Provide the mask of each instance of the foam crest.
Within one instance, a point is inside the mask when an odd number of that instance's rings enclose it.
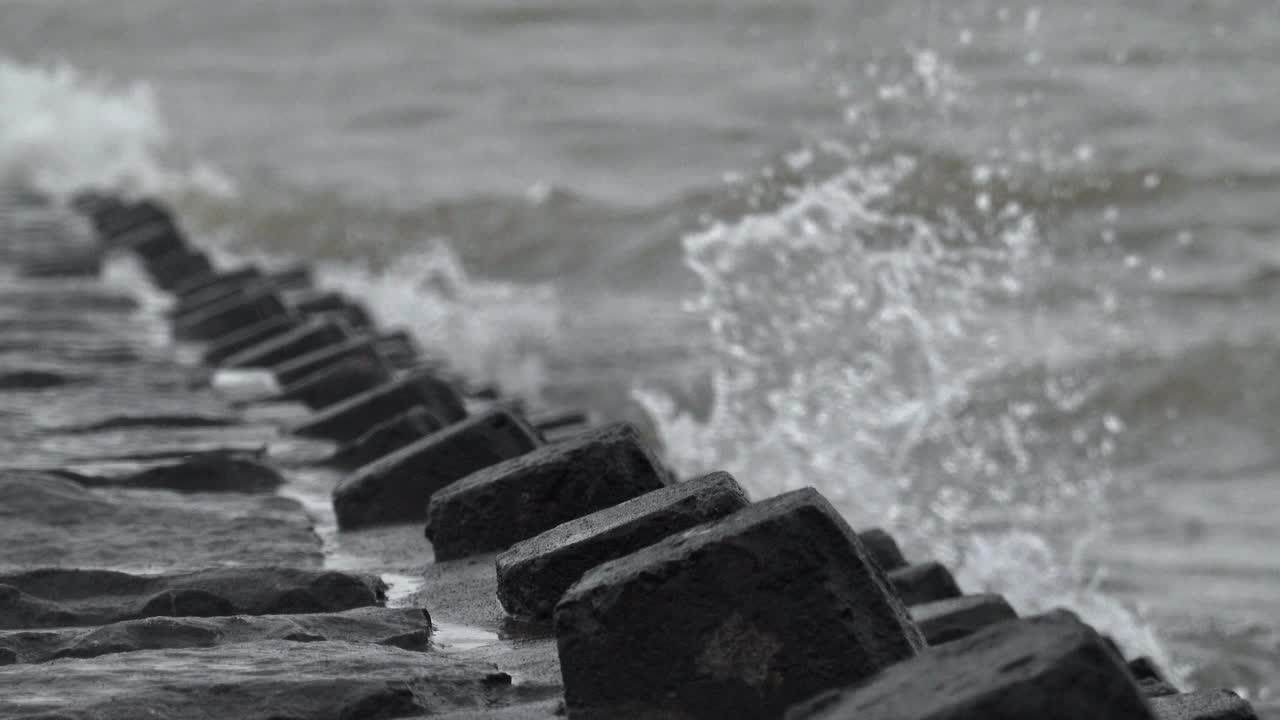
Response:
[[[88,76],[67,63],[37,66],[14,63],[0,58],[0,181],[66,194],[86,187],[100,187],[135,193],[161,193],[192,190],[228,195],[233,189],[229,181],[208,167],[198,166],[183,170],[166,168],[161,155],[170,143],[169,131],[157,106],[153,90],[144,83],[117,84],[100,77]]]

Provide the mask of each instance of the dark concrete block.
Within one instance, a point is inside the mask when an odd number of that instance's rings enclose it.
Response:
[[[175,222],[171,213],[157,201],[143,200],[143,201],[109,204],[105,210],[101,211],[92,218],[95,228],[104,239],[111,241],[117,236],[136,228],[152,224],[165,224],[173,226]]]
[[[168,290],[194,278],[207,276],[214,271],[212,262],[203,251],[191,249],[181,249],[166,254],[145,264],[147,272],[154,284],[161,289]]]
[[[993,594],[980,594],[942,600],[909,607],[910,613],[930,646],[939,645],[966,637],[991,625],[1016,618],[1017,614],[1002,596]]]
[[[439,380],[429,371],[419,371],[325,409],[294,428],[293,432],[301,436],[344,441],[355,439],[376,425],[414,406],[423,406],[444,423],[454,423],[467,416],[461,400],[451,386]]]
[[[873,557],[885,571],[891,571],[907,567],[908,563],[894,538],[887,532],[879,528],[875,528],[858,533],[859,537]]]
[[[644,443],[633,426],[618,423],[587,432],[568,440],[474,473],[432,494],[427,512],[426,536],[431,540],[437,560],[447,560],[485,552],[498,551],[570,521],[666,486],[669,479],[661,464]]]
[[[393,418],[375,426],[368,432],[337,450],[328,462],[334,466],[354,470],[369,464],[402,448],[444,429],[445,425],[424,408],[419,406],[410,409]]]
[[[229,368],[268,368],[343,342],[348,339],[350,331],[346,326],[335,321],[323,318],[311,318],[300,326],[226,358],[221,366]]]
[[[1163,697],[1151,698],[1150,703],[1158,720],[1258,720],[1258,716],[1250,704],[1229,690],[1217,689]]]
[[[176,338],[184,340],[209,340],[222,337],[238,329],[247,327],[268,318],[289,315],[289,310],[278,295],[268,289],[262,288],[255,291],[232,297],[176,319],[173,324],[173,333]]]
[[[203,364],[217,366],[236,354],[298,328],[304,324],[307,319],[294,315],[280,315],[270,317],[248,326],[236,330],[215,340],[209,344],[202,357]]]
[[[243,286],[260,280],[262,276],[262,271],[257,265],[248,265],[225,270],[199,278],[194,278],[173,288],[172,292],[175,298],[180,301],[185,298],[220,287],[237,286]]]
[[[178,298],[170,313],[171,320],[177,321],[187,315],[198,312],[218,303],[224,303],[236,297],[266,290],[283,293],[296,290],[309,288],[311,280],[310,271],[304,266],[300,266],[269,272],[256,277],[248,277],[238,281],[230,281],[214,283],[205,287]]]
[[[342,480],[334,490],[333,500],[339,528],[348,529],[379,524],[422,521],[426,516],[428,502],[437,491],[474,472],[528,452],[539,445],[535,433],[521,419],[502,409],[496,410],[459,422],[388,455]]]
[[[1138,679],[1148,678],[1162,681],[1166,680],[1166,676],[1151,658],[1143,656],[1128,662],[1128,666],[1132,674]]]
[[[395,330],[379,336],[377,343],[377,350],[380,356],[384,358],[390,366],[398,368],[407,368],[412,367],[420,361],[420,352],[416,343],[406,330]]]
[[[342,293],[333,291],[321,291],[311,290],[291,299],[294,306],[298,311],[307,314],[315,314],[345,311],[352,307],[358,307],[363,314],[367,315],[367,311],[357,302],[352,300]]]
[[[1121,663],[1113,655],[1096,632],[1069,613],[1060,611],[1041,616],[998,624],[969,637],[936,648],[885,670],[860,686],[833,691],[806,702],[787,714],[788,720],[1076,720],[1155,720],[1152,710]]]
[[[1144,695],[1149,698],[1162,697],[1179,694],[1179,689],[1166,682],[1150,678],[1138,678],[1138,684],[1140,689]]]
[[[592,568],[644,548],[678,532],[731,514],[750,505],[746,493],[728,473],[719,472],[653,491],[611,507],[570,521],[515,545],[496,558],[498,599],[510,614],[549,619],[566,590]]]
[[[567,706],[571,718],[681,718],[730,717],[742,720],[779,718],[787,707],[820,692],[863,680],[896,663],[909,660],[923,648],[923,640],[880,569],[853,532],[826,499],[810,487],[762,501],[719,521],[698,526],[592,570],[566,592],[554,615]]]
[[[371,362],[381,360],[376,349],[376,338],[367,334],[347,338],[341,342],[317,349],[273,366],[269,368],[283,388],[299,381],[310,374],[343,361],[354,358],[363,358]]]
[[[902,568],[888,572],[889,579],[905,604],[911,606],[959,597],[963,595],[953,576],[947,568],[936,562],[931,561]]]
[[[311,373],[282,389],[279,399],[303,403],[312,410],[318,410],[332,406],[358,394],[369,391],[392,380],[393,376],[386,363],[381,358],[354,357],[341,360]]]

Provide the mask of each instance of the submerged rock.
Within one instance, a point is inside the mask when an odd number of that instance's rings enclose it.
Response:
[[[436,492],[465,476],[530,451],[539,444],[536,433],[519,418],[503,409],[496,409],[482,415],[456,423],[390,454],[343,479],[333,491],[333,502],[339,528],[350,529],[379,524],[421,521],[427,517],[428,503]]]
[[[56,371],[35,369],[19,369],[13,370],[0,371],[0,391],[32,391],[64,386],[81,381],[80,377]]]
[[[788,720],[1012,720],[1032,717],[1041,720],[1154,720],[1156,716],[1123,666],[1096,633],[1069,613],[1061,612],[998,624],[969,637],[939,647],[887,669],[862,685],[831,692],[802,704],[787,715]]]
[[[295,642],[266,640],[207,648],[149,650],[113,655],[108,662],[91,659],[59,660],[54,673],[45,665],[17,665],[0,672],[0,718],[91,718],[95,720],[185,720],[208,717],[267,720],[342,720],[398,718],[466,710],[487,712],[527,700],[506,675],[490,664],[459,660],[443,654],[414,652],[383,645],[340,642]]]
[[[15,663],[41,663],[64,658],[89,658],[120,653],[150,650],[209,647],[273,640],[300,642],[338,641],[382,644],[407,650],[426,651],[431,647],[431,617],[423,609],[367,607],[342,612],[318,614],[211,617],[155,617],[114,623],[91,629],[73,628],[0,632],[0,653],[10,651]]]
[[[569,715],[575,718],[694,717],[777,718],[789,706],[822,691],[865,679],[892,665],[912,658],[925,643],[880,569],[832,505],[811,488],[761,501],[724,519],[696,527],[590,571],[563,596],[554,616]]]
[[[320,543],[307,513],[297,501],[275,496],[222,495],[189,497],[150,491],[94,490],[52,473],[0,471],[0,568],[29,567],[117,567],[163,569],[254,563],[315,567],[320,561]]]
[[[216,492],[261,493],[276,491],[286,480],[275,468],[245,455],[225,452],[211,452],[188,457],[181,462],[154,467],[132,474],[115,477],[78,476],[73,478],[86,486],[164,489],[187,493]]]
[[[648,493],[592,514],[570,521],[515,545],[496,558],[497,596],[507,612],[517,615],[550,618],[563,593],[590,569],[648,546],[677,532],[732,514],[750,504],[745,492],[730,474],[719,472]]]
[[[95,625],[155,616],[194,617],[332,612],[381,604],[385,599],[385,586],[378,578],[334,572],[268,567],[218,569],[171,575],[137,575],[105,570],[46,569],[0,575],[0,629],[44,628]]]
[[[637,430],[628,424],[618,423],[580,434],[573,438],[477,471],[431,495],[427,515],[426,536],[431,540],[437,559],[444,560],[503,549],[567,522],[666,486],[668,479],[664,468],[642,441]]]

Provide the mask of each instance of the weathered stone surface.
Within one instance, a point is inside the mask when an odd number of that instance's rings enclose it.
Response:
[[[359,438],[336,451],[329,461],[332,465],[351,470],[364,466],[443,429],[444,425],[425,408],[415,407],[391,419],[377,425]]]
[[[222,362],[222,366],[228,368],[268,368],[348,340],[350,330],[345,325],[327,318],[310,318],[303,325],[230,356]]]
[[[572,520],[513,546],[496,559],[499,600],[507,611],[515,615],[550,618],[563,593],[590,569],[653,544],[677,532],[726,516],[749,505],[746,493],[728,473],[719,472],[648,493],[600,511]]]
[[[247,720],[373,720],[440,714],[470,709],[489,712],[526,700],[510,678],[490,664],[462,661],[442,654],[413,652],[383,645],[337,642],[303,643],[271,640],[209,648],[143,651],[113,655],[108,663],[100,659],[66,659],[51,665],[17,665],[0,672],[0,719],[153,720],[185,720],[214,717]]]
[[[1163,681],[1166,679],[1166,675],[1160,670],[1154,660],[1146,656],[1142,656],[1129,661],[1127,664],[1130,671],[1137,679],[1148,678]]]
[[[811,488],[761,501],[722,520],[692,528],[635,553],[595,568],[569,589],[555,611],[555,623],[567,704],[572,718],[691,717],[777,718],[791,705],[819,692],[862,680],[891,665],[914,657],[925,644],[882,572],[833,506]]]
[[[964,595],[949,570],[939,563],[930,561],[890,571],[888,577],[905,604],[910,605],[917,605],[959,597]]]
[[[306,322],[306,317],[291,315],[281,315],[270,317],[248,326],[236,330],[218,339],[209,345],[202,356],[202,361],[204,365],[218,366],[234,355],[261,343],[265,342],[296,329]]]
[[[237,281],[216,282],[178,297],[170,313],[170,317],[175,320],[219,303],[223,303],[248,294],[267,291],[280,292],[309,288],[312,280],[309,268],[305,266],[293,266]]]
[[[95,628],[70,628],[0,632],[0,652],[11,651],[14,663],[41,663],[64,658],[88,658],[135,651],[207,647],[271,640],[302,642],[333,641],[375,643],[416,651],[425,651],[431,648],[431,617],[425,609],[366,607],[337,613],[251,616],[245,615],[206,618],[192,617],[156,617],[118,622]]]
[[[382,604],[385,599],[385,586],[378,578],[334,572],[270,567],[216,569],[173,575],[135,575],[107,570],[45,569],[0,575],[0,629],[46,628],[97,625],[156,616],[195,617],[333,612]]]
[[[367,317],[369,313],[360,303],[339,292],[329,291],[312,291],[303,294],[293,300],[294,307],[306,314],[313,314],[337,312],[344,313],[352,311]]]
[[[187,340],[209,340],[221,337],[237,329],[252,325],[264,319],[290,313],[281,298],[269,289],[259,289],[253,292],[247,292],[174,319],[173,332],[176,338]]]
[[[358,394],[369,391],[392,380],[393,376],[386,362],[378,357],[353,357],[338,361],[329,366],[318,369],[282,389],[279,399],[303,403],[314,411],[332,406]]]
[[[891,571],[906,567],[908,563],[896,541],[889,533],[879,528],[874,528],[859,533],[859,537],[872,556],[881,566],[886,571]]]
[[[208,452],[194,455],[176,463],[157,466],[135,473],[112,477],[106,477],[76,474],[73,478],[81,484],[91,487],[109,487],[155,489],[164,489],[187,493],[222,492],[257,493],[274,492],[285,483],[284,477],[273,467],[246,455],[228,452]]]
[[[930,646],[939,645],[966,637],[988,626],[1016,618],[1017,614],[1002,596],[993,594],[981,594],[941,600],[909,607],[910,613]]]
[[[437,559],[452,559],[473,554],[506,549],[512,545],[565,523],[665,486],[669,480],[660,463],[644,443],[635,428],[622,422],[583,433],[571,439],[478,471],[432,494],[427,512],[426,536],[431,540]]]
[[[155,259],[187,248],[188,244],[181,231],[167,211],[159,210],[157,214],[145,220],[138,216],[133,218],[136,222],[130,226],[117,228],[104,234],[109,247],[134,253],[145,261]]]
[[[394,330],[380,336],[377,341],[377,351],[391,366],[399,368],[409,368],[419,361],[420,351],[412,337],[405,330]]]
[[[1161,697],[1152,698],[1150,702],[1158,720],[1257,720],[1258,716],[1250,704],[1233,692],[1223,689],[1218,689]]]
[[[466,411],[460,398],[450,385],[438,379],[428,369],[405,376],[371,391],[353,397],[325,409],[293,429],[297,435],[343,441],[349,441],[362,435],[374,426],[414,406],[423,406],[444,423],[454,423],[466,417]]]
[[[4,471],[0,477],[0,567],[105,567],[162,570],[184,567],[206,567],[251,562],[315,568],[321,560],[320,543],[307,514],[297,501],[276,496],[221,495],[217,496],[179,496],[168,492],[96,490],[48,473]]]
[[[1040,720],[1152,720],[1156,717],[1125,669],[1094,631],[1068,612],[1060,612],[994,625],[970,637],[935,648],[886,670],[860,686],[833,691],[806,702],[787,714],[788,720],[1018,720],[1031,717]]]
[[[377,338],[368,334],[349,338],[343,342],[319,349],[270,368],[281,386],[288,386],[301,380],[313,373],[352,358],[362,358],[370,362],[382,360],[377,349]]]
[[[528,452],[538,445],[536,434],[521,419],[502,409],[495,410],[455,424],[401,449],[343,479],[333,491],[333,501],[339,527],[346,529],[378,524],[421,521],[426,517],[427,505],[435,492],[474,472]]]

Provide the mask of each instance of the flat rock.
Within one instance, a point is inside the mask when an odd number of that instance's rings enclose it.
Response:
[[[538,445],[537,435],[518,417],[500,408],[452,425],[396,451],[344,478],[333,491],[333,503],[339,527],[345,529],[388,523],[420,521],[426,517],[428,503],[439,490],[474,472],[528,452]]]
[[[348,338],[348,329],[343,325],[333,320],[325,318],[311,318],[301,326],[273,337],[261,343],[248,348],[226,358],[220,365],[229,368],[268,368],[326,347],[343,342]]]
[[[963,594],[949,570],[939,563],[931,561],[890,571],[887,576],[906,605],[918,605],[943,600],[961,597]]]
[[[993,594],[979,594],[941,600],[909,607],[912,618],[920,629],[929,645],[939,645],[968,636],[988,626],[1017,618],[1017,614],[1002,596]]]
[[[466,417],[466,410],[452,386],[436,377],[430,370],[421,370],[327,408],[295,427],[293,433],[303,436],[347,442],[362,435],[374,426],[415,406],[423,406],[444,423],[454,423]]]
[[[334,642],[301,643],[271,640],[206,648],[142,651],[113,655],[109,662],[91,659],[66,659],[51,665],[17,665],[0,672],[0,718],[103,720],[186,720],[211,717],[234,718],[238,720],[346,720],[413,717],[469,710],[489,712],[527,700],[507,675],[488,664],[463,661],[442,654],[413,652],[381,645]]]
[[[357,356],[344,359],[317,370],[282,388],[279,398],[286,401],[300,402],[314,411],[333,406],[358,394],[370,391],[392,380],[393,376],[386,362],[380,357],[373,358]]]
[[[619,504],[565,523],[513,546],[496,559],[498,597],[506,611],[515,615],[550,618],[563,593],[590,569],[653,544],[677,532],[726,516],[749,505],[746,493],[730,474],[719,472],[647,493]]]
[[[777,718],[791,705],[820,692],[859,681],[918,654],[925,643],[883,573],[850,528],[825,498],[810,487],[762,501],[721,520],[692,528],[632,554],[593,569],[568,590],[555,611],[555,624],[567,704],[572,718],[671,717]]]
[[[0,470],[0,567],[108,567],[152,570],[257,563],[313,567],[320,563],[320,542],[303,507],[295,500],[274,496],[222,495],[215,496],[185,495],[154,491],[89,489],[67,478],[48,473]]]
[[[888,532],[879,528],[874,528],[859,533],[859,538],[872,556],[881,566],[883,570],[890,571],[896,570],[909,566],[907,561],[896,541]]]
[[[153,650],[210,647],[270,640],[301,642],[339,641],[381,644],[416,651],[425,651],[431,648],[431,618],[423,609],[367,607],[342,612],[317,614],[213,617],[153,617],[114,623],[95,628],[68,628],[0,632],[0,652],[11,651],[15,663],[41,663],[64,658],[90,658],[120,653]]]
[[[1020,720],[1031,717],[1040,720],[1152,720],[1155,716],[1127,671],[1096,633],[1070,613],[1060,612],[995,625],[967,638],[943,645],[889,668],[857,687],[832,691],[804,703],[787,714],[788,720]]]
[[[253,615],[334,612],[381,604],[385,599],[385,585],[377,578],[336,572],[270,567],[216,569],[169,575],[137,575],[106,570],[44,569],[0,575],[0,629],[22,629],[100,625],[119,621],[161,616],[215,617],[243,614]]]
[[[446,560],[489,551],[499,551],[565,523],[666,486],[668,478],[663,467],[630,424],[616,423],[580,434],[573,438],[477,471],[433,493],[427,513],[426,535],[433,545],[437,559]]]
[[[1215,689],[1183,694],[1152,698],[1150,702],[1158,720],[1257,720],[1258,716],[1250,704],[1235,693],[1224,689]]]
[[[391,419],[377,425],[360,437],[338,449],[330,459],[329,464],[350,470],[364,466],[443,429],[444,425],[425,408],[416,406]]]
[[[77,475],[71,477],[85,486],[154,489],[164,489],[187,493],[212,492],[266,493],[278,490],[285,482],[284,477],[273,467],[251,457],[236,453],[211,452],[191,456],[177,463],[156,466],[135,473],[112,477]]]

